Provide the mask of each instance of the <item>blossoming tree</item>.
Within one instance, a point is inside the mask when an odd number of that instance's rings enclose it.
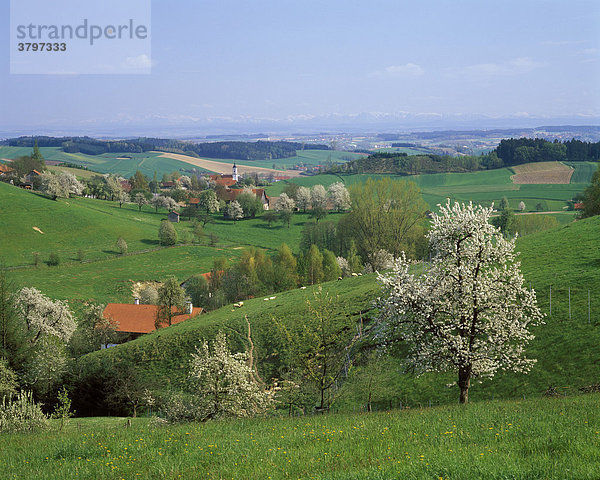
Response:
[[[249,352],[237,353],[231,353],[227,344],[227,337],[220,331],[210,346],[206,341],[192,355],[190,377],[198,387],[198,417],[204,421],[221,417],[247,417],[264,412],[272,403],[272,395],[262,387],[253,368]]]
[[[452,207],[449,200],[445,206],[440,206],[440,214],[433,214],[432,227],[428,235],[432,260],[426,271],[412,267],[404,254],[396,260],[391,273],[378,276],[387,295],[378,300],[381,316],[391,339],[403,339],[411,346],[407,361],[421,373],[435,371],[457,371],[461,403],[467,403],[470,384],[472,377],[492,377],[499,369],[527,373],[535,361],[524,356],[524,347],[534,337],[528,328],[542,323],[543,315],[537,306],[535,291],[526,289],[515,250],[515,239],[506,240],[497,228],[489,224],[492,208],[455,203]]]

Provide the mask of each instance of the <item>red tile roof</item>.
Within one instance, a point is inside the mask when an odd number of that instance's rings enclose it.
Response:
[[[0,173],[7,173],[14,170],[14,169],[8,166],[9,165],[0,164]]]
[[[155,330],[155,321],[158,308],[156,305],[128,304],[122,304],[108,303],[104,311],[104,317],[119,324],[115,331],[131,333],[149,333]],[[176,314],[172,320],[173,324],[179,323],[200,314],[203,308],[193,308],[192,314]],[[173,307],[172,312],[176,313],[176,308]]]
[[[231,201],[236,199],[238,196],[244,192],[244,189],[230,189],[222,193],[224,198]],[[267,197],[264,189],[252,189],[252,193],[258,198],[262,199],[264,194],[268,201],[268,195]]]

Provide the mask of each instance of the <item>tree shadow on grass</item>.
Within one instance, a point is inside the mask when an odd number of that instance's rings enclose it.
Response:
[[[267,223],[261,224],[255,224],[250,227],[255,228],[256,228],[269,231],[275,231],[280,230],[283,228],[283,224],[280,223],[282,222],[276,222],[278,223],[273,223],[270,227]],[[287,229],[287,224],[285,226]]]
[[[142,243],[148,245],[155,245],[155,246],[159,245],[159,240],[146,239],[142,239],[141,242]]]

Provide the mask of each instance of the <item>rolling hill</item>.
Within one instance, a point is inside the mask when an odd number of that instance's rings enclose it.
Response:
[[[597,346],[600,341],[600,272],[600,252],[597,247],[597,239],[600,235],[600,217],[586,220],[523,238],[518,242],[525,278],[537,292],[539,304],[547,316],[545,325],[535,328],[536,338],[528,349],[528,356],[539,360],[528,375],[500,374],[494,380],[473,384],[470,394],[472,400],[540,396],[551,385],[563,392],[576,392],[579,387],[599,382],[600,374]],[[79,359],[80,383],[85,385],[88,378],[104,378],[114,362],[133,365],[147,382],[160,378],[162,384],[177,387],[186,381],[187,358],[201,340],[213,337],[220,328],[231,333],[235,348],[241,348],[243,336],[232,332],[244,332],[246,315],[251,324],[262,376],[267,379],[276,374],[278,340],[273,325],[273,318],[286,323],[302,322],[308,312],[306,303],[310,290],[297,289],[277,295],[275,300],[266,302],[261,298],[246,301],[240,310],[228,306],[109,350],[93,353]],[[399,358],[386,361],[385,367],[378,369],[375,397],[383,405],[403,403],[411,406],[456,402],[457,396],[456,388],[443,387],[455,381],[454,375],[446,374],[428,374],[418,377],[404,371]],[[338,297],[335,314],[363,320],[368,326],[373,299],[380,293],[374,274],[325,284],[323,288]],[[339,409],[351,410],[365,402],[364,373],[375,365],[358,366],[343,386],[342,394],[337,403]],[[588,289],[590,293],[591,314],[588,322]],[[571,294],[571,313],[569,317],[568,290]],[[552,286],[552,314],[550,315],[550,288]]]

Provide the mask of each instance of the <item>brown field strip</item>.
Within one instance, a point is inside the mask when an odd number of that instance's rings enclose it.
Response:
[[[569,184],[574,170],[573,168],[558,162],[540,162],[536,163],[531,163],[512,167],[515,172],[510,178],[514,184]]]
[[[232,164],[201,158],[197,158],[181,154],[158,152],[152,152],[155,153],[160,153],[159,157],[164,157],[174,159],[220,174],[232,174]],[[274,174],[274,175],[295,177],[299,176],[300,172],[292,170],[279,170],[260,167],[255,167],[237,164],[238,174],[245,174],[254,173],[269,175]]]

